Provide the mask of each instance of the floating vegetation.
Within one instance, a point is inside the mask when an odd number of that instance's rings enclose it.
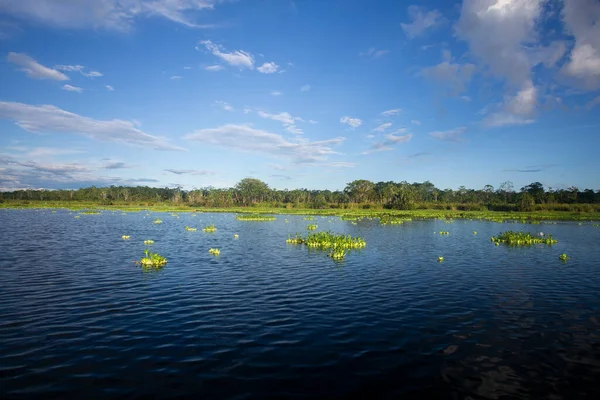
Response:
[[[77,215],[73,217],[76,219],[81,218],[79,217],[81,216]]]
[[[130,238],[130,236],[128,235],[122,235],[122,239],[125,240],[129,240]]]
[[[185,228],[186,231],[194,232],[197,231],[197,228],[190,227],[186,225]]]
[[[141,258],[138,264],[145,268],[155,268],[157,269],[164,266],[167,262],[166,258],[156,253],[152,253],[147,250],[144,250],[145,257]]]
[[[211,254],[216,256],[220,255],[220,250],[217,248],[211,248],[207,251]]]
[[[172,213],[171,216],[174,217],[179,217],[178,214],[174,213]]]
[[[276,217],[272,216],[253,214],[255,215],[250,214],[252,215],[239,215],[235,218],[240,221],[272,221],[276,220]]]
[[[310,216],[306,217],[303,217],[302,220],[307,220],[311,221],[314,220],[314,217]]]
[[[534,244],[543,244],[550,245],[554,244],[558,242],[557,240],[553,239],[552,235],[545,236],[541,233],[538,237],[532,235],[528,232],[519,231],[519,232],[508,231],[501,233],[495,237],[491,237],[491,241],[497,244],[502,243],[510,245],[522,246],[520,245],[528,246]]]
[[[239,238],[239,235],[238,234],[234,234],[233,238],[234,236],[234,240],[235,239]]]
[[[442,235],[449,235],[449,232],[445,231],[440,231],[439,234]]]
[[[153,245],[154,243],[154,241],[152,240],[145,240],[144,243],[146,245]]]
[[[362,218],[361,216],[351,215],[342,215],[341,217],[340,215],[340,220],[351,221],[356,221],[361,219]]]
[[[98,215],[101,213],[97,211],[82,211],[84,212],[80,212],[79,214],[86,215]]]
[[[214,224],[211,224],[202,229],[205,232],[215,232],[216,230],[216,228]]]
[[[439,262],[443,262],[444,261],[444,257],[439,256],[437,260]]]
[[[411,219],[410,218],[398,217],[387,215],[380,217],[380,224],[385,225],[392,224],[402,224],[406,221],[410,221]]]
[[[332,249],[331,252],[327,255],[331,258],[335,260],[343,260],[347,254],[349,250],[345,249],[338,248],[336,249]]]
[[[306,229],[309,230],[316,230],[318,226],[315,224],[310,224],[308,225],[307,225]]]
[[[288,238],[286,241],[286,243],[291,244],[302,244],[303,242],[303,237],[298,234],[297,234],[293,237],[288,236]]]
[[[477,235],[477,232],[475,231],[473,231],[473,235]]]
[[[163,221],[160,219],[158,218],[154,220],[153,223],[156,224],[162,224]]]
[[[559,259],[564,262],[570,259],[570,257],[565,253],[563,253],[559,255]]]

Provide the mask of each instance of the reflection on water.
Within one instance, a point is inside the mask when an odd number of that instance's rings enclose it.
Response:
[[[319,229],[364,237],[368,246],[336,263],[324,253],[284,243],[289,234],[304,233],[307,222],[299,216],[280,216],[274,222],[243,222],[231,214],[196,214],[142,213],[83,215],[77,220],[68,211],[1,211],[0,216],[0,385],[2,398],[119,398],[126,397],[183,398],[203,396],[207,398],[363,397],[376,398],[596,398],[600,393],[600,300],[597,293],[600,288],[600,229],[589,224],[560,223],[543,228],[560,241],[553,247],[509,248],[491,244],[489,237],[507,229],[535,230],[532,226],[455,220],[450,225],[439,221],[415,221],[381,227],[376,221],[341,221],[337,218],[316,218]],[[161,271],[144,272],[133,262],[142,258],[146,239],[155,240],[150,250],[165,256],[169,262]],[[217,232],[187,232],[185,226],[202,227],[213,223]],[[572,257],[565,265],[557,257],[564,251]],[[210,247],[222,250],[218,258],[207,253]],[[433,234],[444,229],[449,235]],[[163,224],[152,224],[159,217]]]

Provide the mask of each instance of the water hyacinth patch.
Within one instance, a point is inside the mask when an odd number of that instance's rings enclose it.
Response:
[[[516,232],[512,231],[501,232],[497,237],[491,237],[491,241],[497,244],[502,243],[509,245],[518,246],[529,246],[535,244],[543,244],[550,245],[554,244],[558,242],[557,240],[553,239],[552,235],[544,236],[534,236],[527,232],[520,231]]]
[[[559,255],[559,259],[564,262],[565,262],[571,258],[565,253],[563,253]]]
[[[437,261],[439,262],[443,262],[444,261],[444,257],[440,257],[442,256],[438,257]]]
[[[196,228],[190,227],[186,225],[185,228],[186,231],[194,232],[198,229]]]
[[[158,218],[154,220],[153,223],[156,224],[162,224],[163,221],[160,219]]]
[[[234,234],[234,239],[240,238],[239,237],[239,235],[238,234]]]
[[[216,228],[214,224],[211,224],[202,229],[205,232],[215,232],[216,230]]]
[[[97,211],[83,211],[78,214],[87,215],[98,215],[101,213]]]
[[[125,240],[129,240],[130,238],[130,236],[128,235],[122,235],[122,239]]]
[[[268,216],[255,214],[253,215],[239,215],[235,218],[240,221],[272,221],[276,220],[276,217],[272,216]]]
[[[445,231],[440,231],[439,234],[442,235],[449,235],[449,232]]]
[[[144,251],[145,257],[141,258],[138,264],[144,268],[153,268],[157,269],[166,265],[167,259],[157,253],[152,253],[147,250]]]
[[[154,243],[154,241],[152,240],[145,240],[144,243],[146,245],[153,245]]]
[[[217,248],[211,248],[207,251],[211,254],[216,256],[220,255],[220,250]]]
[[[308,225],[307,225],[306,229],[309,230],[316,230],[318,226],[315,224],[310,224]]]

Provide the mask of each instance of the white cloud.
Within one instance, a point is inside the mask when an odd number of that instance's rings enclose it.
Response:
[[[240,125],[229,124],[213,129],[200,129],[186,136],[185,139],[235,150],[258,153],[278,158],[288,159],[296,163],[310,163],[326,161],[329,155],[336,153],[331,146],[342,143],[346,138],[338,137],[333,139],[318,141],[304,141],[296,143],[288,141],[280,135],[253,128],[247,125]]]
[[[301,92],[306,92],[310,90],[311,88],[311,86],[307,84],[305,85],[303,85],[300,89]]]
[[[465,86],[470,80],[475,70],[475,65],[468,63],[463,64],[451,63],[447,61],[443,61],[442,63],[432,67],[425,68],[420,72],[423,76],[451,89],[452,95],[456,95],[465,90]]]
[[[109,91],[114,91],[115,89],[110,85],[105,85],[105,88]]]
[[[191,175],[200,176],[215,175],[215,171],[205,170],[181,169],[165,169],[166,172],[169,172],[178,175],[182,175],[187,174]]]
[[[600,96],[598,96],[586,103],[586,107],[588,110],[600,105]]]
[[[369,150],[360,153],[366,155],[382,151],[390,151],[394,149],[394,145],[410,142],[413,136],[414,135],[410,133],[404,134],[406,135],[397,136],[393,134],[388,134],[384,136],[385,140],[381,142],[374,143]],[[402,129],[395,132],[396,133],[401,133],[405,131],[405,129]]]
[[[59,71],[42,65],[37,62],[31,57],[24,53],[19,53],[9,52],[7,57],[8,61],[20,66],[22,71],[28,76],[35,79],[48,79],[61,81],[70,80],[67,76]]]
[[[228,111],[234,111],[234,109],[231,105],[226,102],[222,101],[215,101],[215,104],[222,108],[223,110]]]
[[[393,125],[392,124],[391,122],[387,122],[389,123],[385,123],[378,126],[378,127],[372,130],[375,132],[382,132]]]
[[[292,134],[301,135],[304,133],[303,130],[294,125],[290,125],[285,128],[285,130]]]
[[[19,0],[18,2],[10,1],[0,1],[0,11],[22,19],[30,20],[54,27],[81,29],[103,29],[129,32],[137,18],[146,17],[160,17],[192,28],[204,28],[213,27],[213,25],[199,25],[187,16],[194,15],[197,11],[213,9],[220,0],[109,0],[95,1],[92,8],[88,1],[45,0],[42,8],[38,0]]]
[[[273,114],[267,113],[263,111],[258,111],[258,115],[263,118],[271,119],[280,122],[285,125],[294,125],[296,121],[303,122],[302,118],[297,117],[293,117],[292,115],[287,112],[282,112],[277,114]]]
[[[172,76],[168,79],[173,80],[179,80],[183,78],[182,76],[174,75],[176,76]]]
[[[308,120],[308,123],[313,124],[317,124],[318,122],[319,121],[312,120]]]
[[[160,150],[186,150],[180,147],[168,143],[165,139],[148,134],[136,128],[132,122],[117,119],[109,120],[97,120],[72,113],[51,105],[45,105],[37,106],[14,102],[0,102],[0,118],[14,121],[19,126],[25,130],[36,133],[50,132],[55,133],[67,133],[83,135],[96,140],[117,142]]]
[[[273,91],[269,94],[272,96],[281,96],[282,94],[282,92],[278,91]]]
[[[349,125],[350,126],[354,128],[355,128],[361,125],[362,123],[362,121],[360,119],[356,118],[352,118],[348,116],[344,116],[340,118],[340,123]]]
[[[254,69],[254,57],[251,53],[241,50],[235,50],[229,53],[224,50],[221,46],[215,44],[209,40],[205,40],[198,43],[204,45],[206,49],[216,56],[230,65],[242,68]]]
[[[278,71],[279,67],[276,63],[272,62],[267,62],[257,68],[257,70],[262,73],[266,74],[270,74],[274,73]]]
[[[411,120],[411,124],[417,125],[421,125],[421,121],[417,120]]]
[[[194,69],[192,67],[188,66],[184,66],[183,69],[185,70],[189,70]]]
[[[66,84],[62,86],[62,89],[68,91],[80,93],[82,93],[83,89],[79,87],[74,86],[67,84]]]
[[[133,168],[133,166],[119,161],[111,161],[106,163],[101,167],[104,169],[114,170],[117,169],[124,169]]]
[[[578,86],[590,90],[594,90],[600,88],[600,3],[596,0],[564,0],[563,17],[564,22],[567,29],[575,38],[575,46],[570,55],[568,63],[564,67],[564,72],[568,75],[576,79]]]
[[[63,155],[80,154],[85,152],[81,150],[61,148],[41,147],[37,147],[27,151],[27,156],[33,158],[50,157]]]
[[[402,109],[398,108],[399,109],[393,109],[382,112],[381,115],[383,116],[390,117],[388,116],[398,115],[400,112],[401,114]]]
[[[401,23],[402,28],[408,37],[413,38],[422,34],[427,30],[436,26],[442,21],[442,15],[438,10],[434,10],[427,12],[422,8],[417,6],[411,5],[413,6],[408,7],[408,13],[412,23]]]
[[[528,124],[534,122],[532,116],[534,115],[537,103],[537,91],[532,82],[527,80],[514,96],[506,95],[502,104],[498,106],[498,110],[489,115],[484,121],[484,125],[491,127]]]
[[[55,68],[55,69],[67,72],[78,72],[82,75],[89,78],[101,77],[103,74],[97,71],[84,72],[85,67],[80,65],[57,65],[53,67]]]
[[[220,65],[209,65],[211,66],[206,66],[204,69],[208,71],[213,71],[213,72],[222,70],[224,67]]]
[[[457,142],[462,140],[462,134],[466,131],[466,127],[459,127],[454,129],[446,131],[438,131],[430,132],[429,135],[439,140]]]
[[[376,59],[386,54],[390,53],[390,50],[382,49],[384,50],[377,50],[377,49],[373,47],[366,51],[368,52],[360,53],[358,54],[362,57],[364,57],[374,59]]]

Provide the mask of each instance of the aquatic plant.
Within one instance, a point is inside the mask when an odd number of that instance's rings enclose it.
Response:
[[[210,248],[208,251],[210,254],[215,255],[215,256],[220,255],[220,250],[217,248]]]
[[[410,221],[411,219],[409,218],[392,216],[388,215],[383,215],[385,216],[380,217],[380,224],[384,225],[391,224],[402,224],[406,221]]]
[[[146,245],[153,245],[154,243],[154,241],[152,240],[145,240],[144,243]]]
[[[332,249],[328,255],[331,258],[335,260],[343,260],[347,254],[349,250],[340,248],[334,248],[336,249]]]
[[[158,218],[154,220],[153,223],[156,224],[162,224],[163,221],[160,219]]]
[[[472,232],[474,233],[472,234],[477,235],[477,232],[475,231]]]
[[[81,216],[77,215],[73,217],[76,219],[79,219],[80,217]]]
[[[309,230],[315,230],[317,229],[317,225],[315,224],[311,224],[307,225],[306,229]]]
[[[84,212],[80,212],[79,214],[86,215],[98,215],[101,213],[97,211],[82,211]]]
[[[122,235],[122,239],[125,240],[129,240],[130,238],[130,236],[128,235]]]
[[[543,244],[550,245],[554,244],[558,242],[557,240],[553,239],[552,235],[544,236],[543,235],[535,236],[528,232],[518,231],[519,232],[509,231],[500,233],[497,237],[491,237],[491,241],[495,243],[502,243],[510,245],[521,246],[528,246],[534,244]]]
[[[234,234],[234,239],[240,238],[239,237],[239,235],[238,234]]]
[[[437,260],[439,262],[443,262],[444,261],[444,257],[439,256]]]
[[[216,228],[214,224],[211,224],[202,229],[205,232],[215,232],[216,230]]]
[[[190,227],[186,225],[185,227],[186,231],[194,232],[198,229],[196,228]]]
[[[564,262],[570,259],[570,257],[565,253],[563,253],[559,255],[559,259]]]
[[[240,221],[272,221],[276,220],[276,217],[272,216],[253,214],[249,214],[251,215],[239,215],[235,218]]]
[[[449,235],[449,232],[445,231],[440,231],[439,234],[442,235]]]
[[[147,249],[144,251],[145,257],[141,258],[138,264],[146,268],[159,268],[167,264],[167,259],[157,253],[151,253]]]
[[[303,217],[302,220],[307,220],[311,221],[315,219],[314,218],[313,216],[309,216],[307,217]]]
[[[297,233],[294,237],[290,237],[288,234],[288,240],[287,238],[286,243],[291,244],[302,244],[303,242],[303,237],[298,234]]]

